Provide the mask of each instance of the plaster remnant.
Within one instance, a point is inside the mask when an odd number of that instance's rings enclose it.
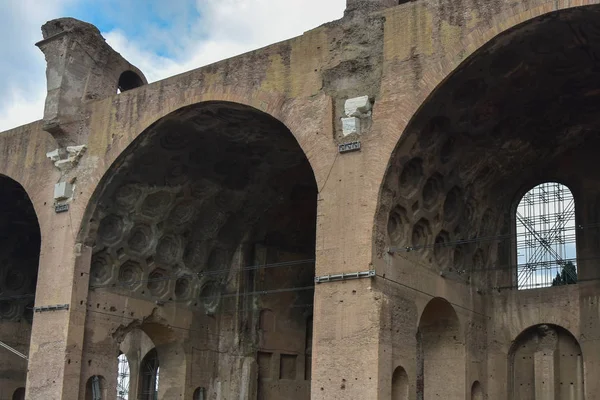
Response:
[[[342,132],[344,137],[353,134],[361,135],[361,126],[362,120],[370,119],[372,105],[369,96],[362,96],[360,97],[350,98],[345,101],[344,106],[345,117],[341,117],[342,127]]]
[[[68,146],[65,148],[59,148],[45,154],[47,158],[49,158],[60,171],[66,171],[71,169],[75,167],[78,163],[85,153],[87,149],[87,145],[80,145],[76,146]]]
[[[360,119],[355,117],[351,117],[347,118],[343,118],[341,119],[342,121],[343,135],[346,136],[353,134],[360,134]]]
[[[360,96],[362,97],[351,98],[345,101],[345,114],[349,117],[363,117],[370,116],[370,112],[372,107],[369,96]]]

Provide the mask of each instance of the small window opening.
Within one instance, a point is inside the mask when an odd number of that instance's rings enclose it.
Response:
[[[141,365],[141,383],[142,381],[141,399],[148,400],[158,400],[159,378],[159,361],[156,349],[152,349],[145,357]]]
[[[144,83],[142,79],[135,72],[128,70],[121,74],[119,79],[117,93],[124,92],[142,86]]]
[[[517,289],[528,289],[573,284],[577,282],[576,235],[574,198],[570,190],[564,185],[554,182],[547,182],[536,186],[524,195],[517,208],[516,217]]]
[[[94,375],[87,380],[85,398],[87,400],[103,400],[107,398],[106,387],[107,386],[104,377],[98,375]]]
[[[206,397],[206,389],[203,387],[198,387],[194,392],[193,396],[193,400],[207,400]]]
[[[101,395],[100,380],[98,376],[93,376],[92,379],[92,399],[95,400],[102,400]]]
[[[118,363],[117,386],[117,400],[129,400],[130,369],[128,360],[125,354],[121,353],[118,358]]]

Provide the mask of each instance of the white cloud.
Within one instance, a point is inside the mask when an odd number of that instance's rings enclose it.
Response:
[[[170,30],[178,35],[186,31],[188,36],[178,38],[177,52],[174,58],[160,57],[150,48],[153,38],[147,38],[142,42],[127,38],[122,30],[117,29],[103,34],[109,43],[127,59],[143,71],[149,81],[155,81],[274,43],[299,35],[326,22],[341,18],[345,5],[345,0],[329,0],[325,2],[317,0],[289,1],[284,0],[197,0],[197,8],[199,16],[191,29],[175,26]],[[165,30],[155,31],[156,35],[165,34]],[[164,43],[166,39],[157,37],[156,40]]]
[[[0,41],[0,52],[2,56],[0,63],[0,74],[3,78],[0,82],[0,90],[3,94],[0,98],[0,131],[40,119],[43,114],[43,107],[45,96],[45,62],[42,52],[33,45],[42,38],[40,28],[47,20],[54,18],[72,0],[49,0],[45,1],[27,0],[17,1],[0,1],[0,34],[5,40]]]
[[[43,115],[44,105],[46,92],[43,81],[40,89],[31,93],[18,87],[13,87],[10,92],[5,92],[2,96],[8,96],[9,101],[5,102],[0,109],[0,132],[31,122],[41,119]]]
[[[182,1],[176,9],[172,3],[157,2],[159,15],[168,17],[171,26],[155,26],[152,21],[143,21],[144,34],[133,38],[127,37],[123,29],[119,29],[119,24],[135,21],[137,16],[124,14],[135,13],[136,7],[123,5],[122,10],[112,10],[117,28],[103,33],[109,43],[127,59],[141,69],[150,81],[158,80],[299,35],[305,31],[342,16],[346,0],[196,0],[196,13],[189,13]],[[68,5],[81,4],[85,0],[0,0],[0,35],[8,40],[0,41],[0,51],[3,56],[0,60],[0,89],[3,95],[0,99],[0,132],[42,118],[46,91],[45,86],[45,63],[42,53],[34,45],[41,37],[40,27],[48,20],[62,16]],[[89,2],[88,7],[101,7],[102,3]],[[159,48],[169,48],[168,57]]]

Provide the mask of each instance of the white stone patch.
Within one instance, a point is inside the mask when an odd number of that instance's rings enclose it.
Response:
[[[341,118],[343,135],[345,137],[352,134],[361,134],[361,118],[370,118],[372,106],[371,102],[368,96],[363,96],[354,98],[346,99],[344,107],[345,117]]]
[[[63,171],[67,170],[76,166],[81,158],[84,154],[87,149],[87,145],[80,145],[78,146],[69,146],[65,149],[56,149],[50,152],[46,153],[46,156],[53,161],[55,166],[60,170]]]
[[[67,182],[61,182],[54,185],[54,200],[58,201],[65,200],[66,200],[72,197],[73,191],[73,185]]]
[[[362,117],[370,115],[371,108],[371,104],[370,100],[368,96],[362,96],[354,98],[347,99],[345,103],[345,113],[347,117]]]
[[[59,149],[56,149],[52,151],[47,153],[46,152],[46,157],[50,159],[51,159],[51,161],[55,162],[59,160],[60,160],[60,153]]]
[[[350,117],[348,118],[342,118],[342,126],[343,136],[347,136],[351,134],[360,134],[360,119],[355,117]]]

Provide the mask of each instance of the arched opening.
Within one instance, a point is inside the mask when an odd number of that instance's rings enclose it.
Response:
[[[600,51],[597,19],[600,14],[600,6],[584,6],[550,13],[526,22],[498,35],[462,63],[426,100],[407,126],[391,160],[381,193],[376,242],[378,256],[391,258],[391,271],[406,265],[406,260],[448,280],[485,289],[517,288],[517,261],[514,255],[516,236],[513,223],[516,194],[533,183],[551,180],[566,183],[576,196],[578,208],[577,223],[577,274],[579,280],[600,278],[600,271],[593,262],[600,254],[598,245],[600,213],[596,205],[600,196],[600,187],[594,183],[599,176],[594,149],[600,145],[600,138],[597,134],[600,118],[596,112],[600,81],[593,59]]]
[[[85,400],[104,400],[108,399],[107,394],[107,386],[106,381],[103,376],[95,375],[88,379],[86,386],[86,391]]]
[[[130,385],[130,369],[129,362],[125,354],[120,353],[118,357],[117,388],[117,400],[128,400],[129,391]]]
[[[392,400],[409,400],[409,387],[408,376],[405,369],[400,366],[394,370],[392,378]]]
[[[291,132],[280,122],[269,115],[244,105],[222,102],[207,102],[183,108],[161,119],[141,134],[117,160],[101,181],[88,211],[89,221],[82,234],[93,250],[90,272],[90,302],[94,304],[110,295],[160,307],[160,313],[172,325],[190,330],[177,330],[194,349],[189,369],[206,371],[194,376],[188,388],[184,374],[169,371],[172,365],[163,355],[162,342],[156,344],[165,378],[160,390],[177,397],[178,390],[203,387],[212,393],[216,375],[230,393],[258,391],[258,398],[267,400],[280,398],[305,399],[310,398],[310,380],[305,379],[305,367],[310,365],[309,339],[307,333],[307,316],[312,314],[313,300],[317,187],[310,164]],[[218,349],[224,346],[253,359],[268,375],[260,374],[258,382],[250,382],[251,373],[243,375],[242,363],[236,364]],[[259,365],[267,357],[274,360],[267,365]],[[180,378],[166,379],[169,372]],[[181,362],[177,368],[187,368]],[[183,379],[180,385],[173,379]]]
[[[144,329],[150,329],[144,324],[126,332],[122,338],[119,338],[119,354],[117,358],[117,377],[116,382],[117,400],[128,400],[144,398],[142,390],[148,391],[144,387],[143,378],[145,375],[148,379],[148,365],[143,365],[147,360],[151,360],[158,356],[156,345],[148,335]],[[173,354],[173,357],[185,363],[185,357],[180,354]],[[149,385],[146,381],[145,386]]]
[[[0,392],[8,396],[17,387],[25,386],[27,370],[26,356],[29,350],[35,293],[37,282],[41,237],[38,221],[31,201],[21,185],[8,177],[0,176],[0,194],[2,198],[0,205],[0,340],[14,351],[4,348],[0,348]]]
[[[20,387],[15,390],[12,396],[12,400],[25,400],[25,389],[24,387]]]
[[[517,337],[511,348],[509,356],[510,372],[509,378],[510,398],[516,400],[522,400],[536,398],[546,398],[584,400],[583,358],[580,346],[576,338],[563,328],[555,325],[537,325],[526,330]]]
[[[417,375],[417,390],[418,398],[427,399],[442,398],[450,400],[462,400],[465,395],[465,348],[457,315],[451,304],[442,298],[434,298],[428,303],[423,312],[419,323],[418,334]]]
[[[194,392],[193,396],[193,400],[207,400],[206,393],[206,389],[203,387],[198,387]]]
[[[143,359],[140,366],[140,379],[139,377],[140,384],[139,395],[141,400],[157,400],[158,398],[159,380],[160,368],[157,350],[153,348]]]
[[[538,185],[531,189],[521,198],[515,213],[516,235],[517,279],[519,289],[525,289],[572,284],[577,283],[575,200],[569,188],[557,182],[547,182]]]
[[[483,390],[479,381],[475,381],[472,386],[471,389],[471,400],[482,400],[484,399]]]
[[[118,85],[118,93],[124,92],[144,85],[144,82],[140,76],[134,72],[129,70],[122,73],[119,78]]]

